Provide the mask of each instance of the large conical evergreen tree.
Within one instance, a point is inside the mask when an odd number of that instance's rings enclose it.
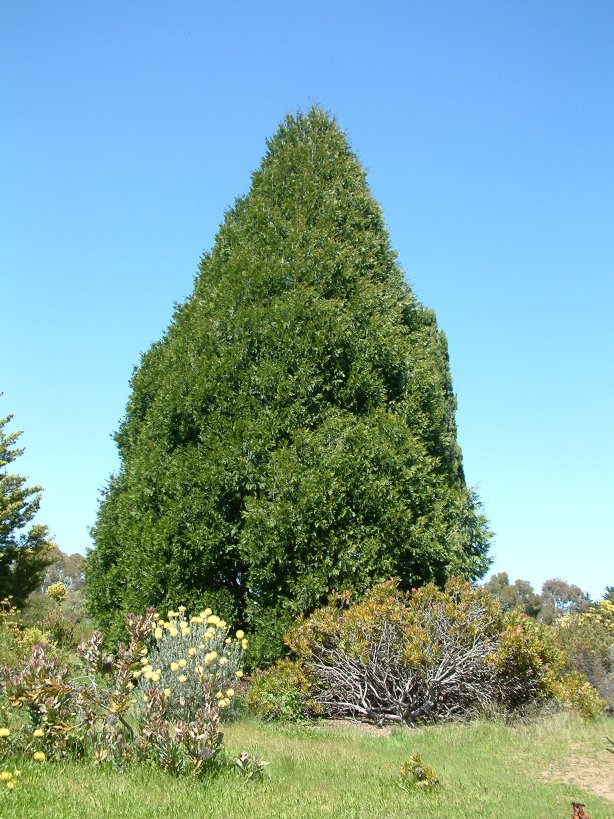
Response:
[[[441,584],[451,572],[474,580],[485,572],[488,532],[463,477],[446,343],[432,312],[418,304],[396,262],[379,208],[369,192],[361,166],[335,122],[318,108],[285,120],[272,140],[250,190],[226,215],[211,253],[203,256],[192,296],[177,309],[166,335],[146,353],[134,375],[126,415],[116,436],[122,467],[105,492],[94,531],[95,549],[88,557],[87,574],[92,610],[108,628],[122,612],[151,605],[208,605],[255,631],[260,661],[279,652],[279,637],[290,618],[321,603],[332,588],[364,589],[377,580],[396,575],[407,588],[433,579]]]

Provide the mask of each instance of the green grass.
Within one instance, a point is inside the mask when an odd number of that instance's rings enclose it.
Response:
[[[201,782],[175,778],[139,765],[122,772],[88,763],[44,764],[22,762],[22,785],[17,791],[0,793],[0,818],[43,817],[50,819],[157,818],[274,817],[370,817],[495,817],[499,819],[558,818],[571,817],[571,800],[585,802],[592,819],[613,819],[614,804],[579,787],[544,779],[546,769],[553,766],[561,769],[586,757],[595,772],[611,763],[612,755],[607,752],[605,736],[614,734],[611,719],[585,723],[570,714],[557,714],[527,725],[508,726],[496,720],[428,727],[416,730],[395,730],[389,735],[374,735],[351,727],[267,725],[247,718],[225,727],[226,745],[230,756],[246,750],[271,763],[261,781],[244,782],[230,769]],[[438,773],[442,784],[431,793],[405,792],[397,784],[400,765],[416,752]]]

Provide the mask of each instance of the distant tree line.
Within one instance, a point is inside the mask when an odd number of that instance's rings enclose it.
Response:
[[[537,593],[529,581],[518,579],[511,583],[507,572],[501,572],[493,575],[482,587],[498,598],[504,610],[519,609],[532,618],[538,619],[547,624],[552,624],[556,619],[565,614],[584,613],[590,610],[593,605],[589,595],[578,586],[557,578],[546,580],[542,586],[541,593]],[[614,602],[614,586],[606,586],[603,599]]]

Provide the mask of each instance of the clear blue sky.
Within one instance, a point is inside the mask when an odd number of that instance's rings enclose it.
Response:
[[[557,575],[599,596],[614,579],[614,6],[611,0],[520,0],[493,2],[277,0],[87,2],[6,0],[0,12],[0,305],[0,416],[12,411],[27,452],[14,466],[45,489],[41,514],[65,552],[86,550],[101,488],[118,464],[111,435],[124,411],[132,367],[168,324],[174,303],[189,295],[201,252],[211,247],[225,209],[250,187],[250,177],[284,113],[318,103],[335,114],[368,172],[404,270],[420,301],[435,309],[449,344],[467,478],[478,490],[495,533],[493,568],[539,584]]]

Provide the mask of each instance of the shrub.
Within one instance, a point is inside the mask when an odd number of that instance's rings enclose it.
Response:
[[[44,752],[47,758],[57,758],[68,755],[79,756],[85,751],[87,731],[85,716],[88,707],[84,703],[78,708],[77,703],[79,692],[72,682],[73,671],[44,643],[32,647],[30,658],[20,670],[3,669],[1,681],[3,690],[12,706],[26,712],[29,721],[19,728],[17,741],[23,751],[29,753]]]
[[[499,692],[499,703],[509,709],[538,700],[550,699],[555,694],[555,684],[563,672],[564,666],[562,655],[555,645],[550,628],[528,617],[517,609],[506,612],[501,622],[502,628],[498,635],[496,648],[488,660],[497,673],[497,685]]]
[[[353,602],[348,592],[333,596],[328,606],[315,612],[310,618],[300,619],[287,635],[287,641],[313,679],[313,700],[330,716],[352,715],[380,722],[390,721],[411,724],[421,720],[437,720],[466,715],[473,710],[501,706],[511,708],[536,699],[556,698],[577,706],[588,697],[588,691],[573,683],[574,695],[567,695],[563,683],[564,665],[545,628],[515,610],[504,614],[498,601],[482,589],[473,589],[467,582],[451,578],[441,590],[431,583],[411,593],[402,592],[394,580],[374,587],[360,602]]]
[[[136,745],[143,758],[150,759],[159,765],[162,769],[175,774],[189,774],[197,776],[204,772],[222,748],[222,734],[218,729],[219,711],[211,694],[210,688],[206,683],[202,688],[201,705],[194,709],[190,721],[181,720],[175,721],[169,719],[169,697],[162,691],[153,688],[144,698],[145,704],[140,717],[140,742]]]
[[[580,672],[573,672],[565,674],[559,679],[554,682],[552,688],[553,694],[559,702],[569,706],[588,719],[596,717],[604,711],[605,703],[598,692]]]
[[[68,653],[73,652],[81,641],[87,638],[93,629],[85,611],[83,591],[75,588],[66,589],[65,585],[59,582],[48,587],[45,592],[37,591],[30,595],[21,614],[21,621],[26,627],[37,625],[55,643],[58,648]]]
[[[20,619],[20,613],[12,603],[10,598],[6,598],[0,602],[0,668],[4,666],[16,666],[26,661],[30,654],[31,649],[34,645],[45,642],[55,646],[49,635],[37,626],[26,627]]]
[[[0,667],[17,662],[22,652],[18,641],[20,629],[16,621],[17,609],[11,605],[10,597],[0,601]]]
[[[75,669],[66,664],[46,644],[34,646],[26,665],[19,669],[4,668],[0,673],[0,694],[5,696],[13,707],[22,711],[28,719],[14,731],[14,748],[41,761],[66,757],[90,756],[97,762],[107,761],[121,764],[141,759],[153,761],[165,770],[198,776],[206,771],[222,747],[222,736],[218,728],[219,708],[208,680],[201,680],[200,697],[185,718],[178,718],[172,692],[137,683],[145,674],[143,665],[156,624],[153,610],[143,616],[127,615],[128,644],[120,644],[115,655],[109,656],[103,652],[103,633],[95,632],[79,647],[80,669]]]
[[[567,615],[560,618],[553,627],[553,637],[562,654],[566,670],[568,673],[579,672],[598,690],[600,694],[610,705],[614,705],[614,603],[609,600],[601,600],[590,611],[585,613]]]
[[[249,643],[240,629],[232,638],[226,623],[208,609],[195,616],[187,617],[183,606],[177,612],[169,611],[167,621],[157,619],[153,628],[155,643],[141,660],[142,667],[138,673],[139,684],[143,690],[154,688],[169,693],[168,712],[181,719],[191,719],[201,705],[203,684],[215,693],[218,707],[232,709],[236,688],[243,674],[241,666],[243,654]]]
[[[307,718],[317,710],[312,697],[312,686],[302,662],[283,658],[267,671],[258,671],[252,676],[247,697],[248,708],[266,721],[281,720],[295,722]]]
[[[414,754],[408,761],[401,766],[399,780],[399,784],[404,790],[411,789],[416,789],[426,791],[430,791],[439,783],[439,779],[433,770],[425,765],[418,754]]]
[[[261,779],[265,768],[271,763],[258,759],[254,754],[250,755],[249,753],[244,751],[234,760],[236,769],[242,778],[246,780]]]

